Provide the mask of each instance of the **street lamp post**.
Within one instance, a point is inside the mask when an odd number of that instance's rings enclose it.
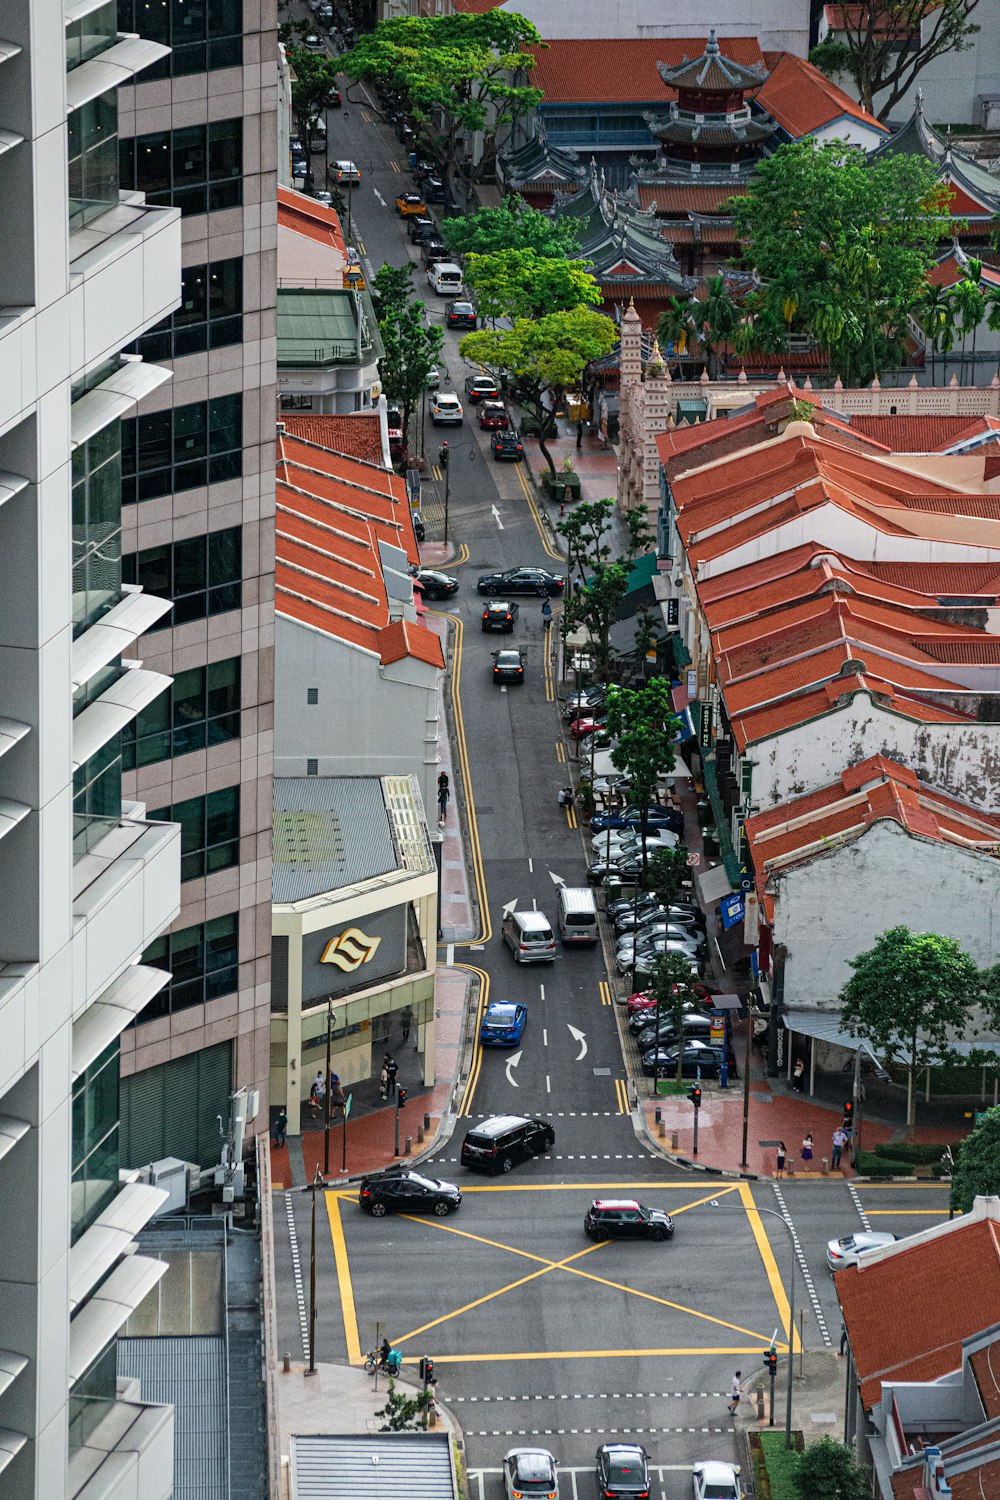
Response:
[[[306,1374],[311,1375],[316,1373],[315,1358],[316,1300],[316,1216],[317,1188],[324,1185],[318,1162],[311,1186],[312,1203],[311,1208],[310,1292],[309,1345],[309,1364]]]
[[[786,1450],[791,1446],[792,1400],[793,1356],[795,1324],[795,1282],[796,1256],[794,1232],[784,1217],[778,1211],[754,1206],[754,1210],[760,1214],[767,1214],[777,1219],[789,1234],[791,1243],[791,1263],[789,1279],[789,1323],[788,1342],[785,1441]]]
[[[331,1036],[333,1008],[331,995],[328,1002],[326,1034],[325,1081],[324,1098],[325,1102],[324,1121],[324,1177],[329,1176],[330,1170],[330,1138],[331,1116]]]

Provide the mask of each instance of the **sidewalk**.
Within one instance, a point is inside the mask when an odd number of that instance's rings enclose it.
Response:
[[[843,1434],[846,1375],[846,1359],[833,1350],[807,1350],[802,1354],[796,1353],[793,1360],[792,1429],[801,1431],[807,1444],[825,1435],[842,1442]],[[746,1393],[736,1417],[737,1431],[741,1433],[772,1431],[784,1433],[786,1415],[788,1363],[783,1353],[779,1358],[775,1387],[773,1427],[769,1424],[770,1404],[770,1377],[761,1367],[743,1371],[743,1385]],[[763,1388],[763,1418],[758,1418],[757,1393],[758,1386]]]
[[[274,1385],[277,1399],[278,1434],[281,1454],[289,1454],[291,1437],[315,1434],[366,1434],[381,1431],[382,1420],[375,1415],[385,1405],[387,1397],[387,1377],[380,1373],[376,1391],[374,1377],[366,1374],[363,1369],[346,1365],[317,1363],[315,1375],[306,1375],[306,1365],[293,1364],[288,1374],[277,1368]],[[461,1428],[448,1410],[436,1403],[437,1430],[448,1430],[453,1438],[461,1440]],[[411,1376],[404,1366],[404,1372],[396,1381],[397,1391],[408,1396],[416,1395],[421,1388],[415,1373]]]

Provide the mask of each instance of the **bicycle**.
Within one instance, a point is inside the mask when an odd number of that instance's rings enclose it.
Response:
[[[368,1352],[365,1359],[364,1368],[365,1373],[371,1375],[376,1373],[397,1374],[401,1363],[401,1357],[395,1350],[391,1350],[387,1359],[382,1357],[381,1350],[377,1349]]]

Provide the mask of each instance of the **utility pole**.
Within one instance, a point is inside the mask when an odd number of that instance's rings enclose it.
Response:
[[[317,1188],[324,1185],[318,1162],[311,1186],[312,1203],[311,1212],[310,1290],[309,1351],[309,1365],[306,1373],[312,1376],[316,1371],[315,1360],[316,1334],[316,1214]]]
[[[748,1171],[748,1139],[750,1084],[751,1052],[753,1025],[753,1009],[752,1002],[748,1000],[747,1026],[744,1061],[743,1100],[743,1123],[741,1168]],[[772,1408],[773,1406],[773,1382],[772,1384]]]
[[[399,1113],[401,1108],[405,1107],[407,1096],[407,1090],[405,1087],[397,1086],[394,1120],[394,1156],[399,1156]]]
[[[332,996],[328,996],[328,1005],[326,1035],[325,1082],[324,1099],[325,1103],[324,1122],[324,1177],[328,1177],[330,1172],[330,1138],[331,1116],[331,1037],[333,1008]]]
[[[449,525],[449,445],[446,439],[441,443],[438,454],[440,467],[443,471],[445,487],[444,496],[444,541],[448,543]]]

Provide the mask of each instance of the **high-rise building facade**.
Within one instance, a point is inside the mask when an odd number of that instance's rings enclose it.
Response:
[[[80,0],[5,0],[0,10],[0,643],[0,1494],[6,1500],[133,1495],[165,1500],[172,1492],[173,1419],[170,1407],[151,1405],[117,1381],[117,1331],[167,1267],[154,1257],[132,1253],[134,1236],[165,1201],[160,1189],[120,1178],[119,1082],[121,1033],[166,984],[166,972],[142,960],[180,908],[182,829],[152,817],[123,781],[123,754],[135,718],[172,695],[170,677],[144,657],[144,640],[170,616],[171,601],[136,588],[122,571],[123,436],[141,401],[170,384],[170,369],[123,353],[178,306],[181,296],[181,212],[120,190],[119,91],[135,73],[166,56],[166,47],[119,34],[116,5]]]
[[[124,784],[155,816],[181,823],[181,914],[146,958],[171,970],[171,981],[122,1039],[122,1133],[124,1158],[130,1166],[172,1155],[207,1166],[219,1158],[218,1114],[226,1115],[232,1088],[258,1088],[262,1105],[255,1127],[263,1129],[269,1060],[271,773],[273,662],[277,42],[275,0],[117,0],[118,28],[171,49],[118,94],[121,180],[155,204],[181,211],[182,263],[181,306],[136,343],[136,352],[171,369],[173,379],[147,397],[123,428],[123,566],[126,579],[175,604],[143,644],[143,659],[174,679],[172,689],[137,718],[125,738]]]

